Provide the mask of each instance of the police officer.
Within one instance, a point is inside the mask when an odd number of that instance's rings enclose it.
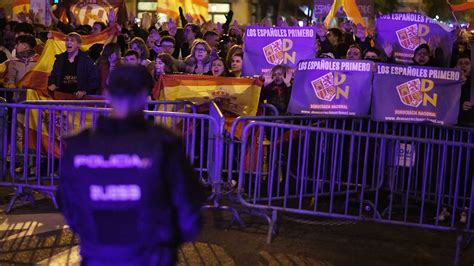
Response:
[[[153,82],[152,78],[145,67],[139,66],[124,65],[113,70],[109,77],[106,95],[113,109],[109,117],[99,117],[96,129],[87,129],[74,136],[65,138],[65,148],[62,159],[59,191],[63,213],[70,227],[80,238],[80,250],[83,265],[171,265],[176,263],[178,246],[184,242],[195,240],[200,230],[200,208],[203,201],[202,190],[185,155],[180,139],[165,128],[148,124],[142,110]]]

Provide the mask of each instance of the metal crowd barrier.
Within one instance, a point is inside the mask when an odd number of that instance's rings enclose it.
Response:
[[[61,152],[63,147],[62,137],[86,127],[95,128],[98,116],[106,114],[111,110],[107,108],[87,107],[56,104],[50,105],[27,103],[29,104],[8,104],[2,103],[0,107],[0,143],[0,174],[0,186],[12,187],[15,191],[6,211],[10,212],[18,199],[34,201],[33,191],[44,193],[52,199],[55,206],[57,207],[54,193],[60,177]],[[212,186],[214,194],[219,193],[220,177],[222,162],[221,154],[222,148],[223,117],[215,104],[211,104],[210,115],[192,113],[145,111],[145,116],[150,120],[169,128],[181,136],[185,145],[186,153],[203,184]]]
[[[369,220],[381,223],[405,225],[437,230],[459,230],[468,234],[467,240],[471,240],[474,233],[474,166],[474,130],[459,128],[446,128],[429,125],[415,124],[378,123],[362,119],[341,119],[339,125],[323,126],[327,121],[312,126],[284,123],[267,122],[263,119],[250,121],[243,127],[239,150],[238,177],[237,189],[239,202],[267,219],[269,226],[267,241],[270,242],[275,232],[278,212],[358,220]],[[463,238],[461,233],[457,240],[455,264],[458,258]],[[229,170],[229,178],[233,178]]]
[[[197,113],[197,107],[192,101],[148,101],[145,109],[151,111],[163,111],[176,112],[193,113]],[[73,106],[96,107],[110,107],[106,100],[39,100],[35,101],[25,101],[20,103],[26,104],[43,105],[50,105]]]
[[[27,89],[17,88],[0,88],[0,97],[5,99],[7,103],[18,103],[25,100],[26,99],[26,95]]]

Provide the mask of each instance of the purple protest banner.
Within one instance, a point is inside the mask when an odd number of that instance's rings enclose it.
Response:
[[[249,76],[261,75],[262,73],[272,69],[275,65],[284,64],[294,68],[300,60],[309,59],[315,57],[316,50],[315,46],[316,38],[315,28],[311,27],[266,27],[250,26],[246,28],[244,40],[244,59],[242,75]]]
[[[452,125],[457,123],[462,82],[462,75],[460,70],[453,69],[413,66],[406,66],[390,64],[377,64],[373,84],[372,107],[372,119],[378,121],[403,121],[407,122],[428,121],[444,125]]]
[[[453,44],[456,38],[455,30],[424,15],[416,13],[394,13],[386,15],[378,16],[376,20],[376,31],[377,33],[376,42],[382,50],[385,44],[391,44],[393,47],[393,58],[395,62],[409,64],[413,63],[412,59],[416,48],[423,43],[435,44],[437,48],[442,49],[443,59],[443,66],[449,67]],[[433,49],[435,47],[429,47]]]
[[[331,9],[334,2],[333,0],[315,0],[314,3],[313,14],[313,18],[325,18],[328,14]],[[373,17],[374,15],[374,0],[356,0],[357,5],[362,16],[363,17]],[[341,9],[336,13],[336,17],[344,17],[346,16],[343,10]]]
[[[374,63],[370,61],[325,59],[314,59],[308,60],[300,61],[296,72],[291,96],[288,109],[288,112],[295,114],[317,114],[340,115],[367,115],[370,109],[372,85],[372,80]]]

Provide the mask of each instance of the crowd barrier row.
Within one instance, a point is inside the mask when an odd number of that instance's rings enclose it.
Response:
[[[145,115],[156,123],[164,125],[182,136],[188,156],[203,184],[213,189],[207,207],[218,208],[232,212],[235,221],[242,223],[240,211],[264,217],[269,223],[267,241],[271,241],[276,232],[276,223],[281,213],[305,216],[315,216],[357,220],[368,220],[376,222],[412,226],[441,231],[453,230],[460,233],[456,243],[455,264],[458,260],[461,248],[473,237],[474,187],[474,129],[413,123],[375,122],[366,117],[280,116],[272,105],[261,105],[262,116],[235,118],[230,125],[215,103],[211,102],[208,114],[196,113],[197,108],[190,102],[166,102],[173,112],[159,111],[146,111]],[[0,170],[1,186],[13,187],[16,192],[6,211],[11,211],[17,199],[33,200],[31,191],[43,192],[55,201],[54,194],[61,174],[58,167],[61,163],[62,137],[84,127],[95,127],[98,116],[106,114],[110,111],[104,102],[90,103],[84,107],[84,103],[74,102],[26,102],[19,104],[0,103]],[[163,102],[154,102],[155,106],[163,106]]]
[[[60,175],[61,155],[64,143],[61,141],[63,137],[86,127],[95,128],[99,116],[108,114],[110,108],[90,107],[82,107],[78,103],[58,102],[54,105],[42,103],[29,103],[15,104],[1,103],[0,108],[0,128],[1,132],[0,157],[0,186],[6,186],[14,188],[17,193],[11,199],[6,211],[10,212],[18,199],[27,199],[33,201],[32,191],[38,191],[43,192],[51,198],[57,208],[55,193]],[[214,103],[210,105],[209,115],[195,113],[195,106],[190,106],[188,102],[165,103],[169,106],[174,105],[174,108],[188,107],[189,112],[145,111],[145,116],[150,120],[169,128],[182,137],[186,150],[186,154],[195,168],[202,183],[211,186],[215,183],[219,183],[221,169],[219,168],[221,157],[216,155],[222,153],[222,144],[223,116]],[[164,103],[152,103],[158,106]]]

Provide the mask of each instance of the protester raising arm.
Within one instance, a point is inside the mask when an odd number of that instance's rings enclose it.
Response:
[[[232,21],[233,17],[233,12],[232,10],[228,10],[230,11],[225,15],[226,19],[226,21],[222,26],[222,33],[220,34],[228,34],[230,29],[230,25]]]

